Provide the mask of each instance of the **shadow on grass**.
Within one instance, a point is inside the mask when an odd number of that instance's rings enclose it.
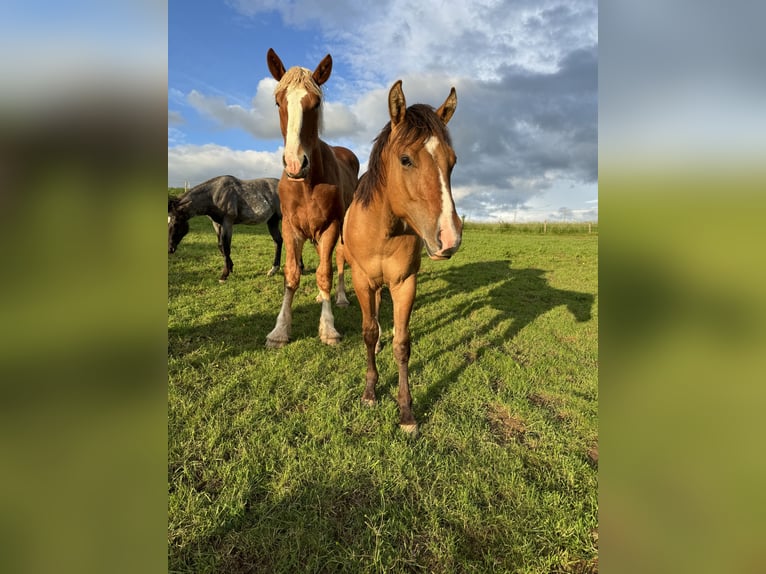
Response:
[[[266,481],[253,486],[238,516],[233,516],[209,533],[181,544],[169,544],[169,565],[172,572],[225,572],[229,574],[315,572],[440,572],[457,557],[485,572],[498,560],[509,566],[521,562],[521,557],[507,551],[493,558],[487,551],[487,545],[507,540],[513,533],[499,529],[484,535],[487,539],[481,546],[467,535],[459,518],[451,515],[441,517],[437,525],[424,517],[432,516],[434,509],[403,487],[381,484],[375,470],[356,468],[333,480],[321,475],[306,478],[279,495]],[[442,538],[452,539],[452,548],[444,548]]]
[[[456,557],[482,572],[497,568],[515,569],[528,558],[509,549],[522,547],[524,532],[546,520],[546,508],[519,508],[521,523],[510,521],[488,530],[467,527],[459,513],[442,513],[427,496],[415,496],[396,482],[382,482],[378,467],[361,468],[350,465],[332,479],[315,469],[292,482],[281,482],[283,476],[295,476],[296,470],[286,471],[290,464],[300,469],[301,451],[288,454],[281,450],[283,458],[251,462],[252,486],[243,496],[241,510],[223,519],[211,532],[169,542],[169,570],[180,572],[312,572],[361,570],[430,572],[445,571]],[[421,353],[412,366],[413,377],[438,353],[456,353],[473,340],[482,341],[473,358],[442,374],[413,405],[421,425],[451,383],[457,382],[467,367],[492,348],[506,343],[546,312],[565,305],[576,322],[590,321],[595,295],[552,288],[541,268],[514,269],[508,261],[490,261],[443,267],[420,274],[414,316],[420,307],[426,312],[418,328],[421,338],[439,332],[458,332],[454,325],[471,321],[474,328],[446,340],[450,342],[430,355]],[[266,335],[273,328],[278,308],[271,311],[249,315],[221,314],[203,324],[169,328],[169,355],[224,345],[223,357],[264,349]],[[334,308],[337,326],[345,336],[357,338],[349,352],[360,367],[354,382],[361,397],[364,383],[365,350],[361,338],[361,314],[355,296],[347,310]],[[292,340],[311,339],[320,348],[317,332],[320,305],[307,301],[294,305]],[[225,478],[200,482],[194,487],[215,501]],[[386,290],[380,320],[387,331],[391,324],[391,300]],[[349,453],[360,447],[352,439],[340,445]],[[393,361],[389,343],[378,360]],[[232,457],[242,456],[235,442],[226,448]],[[509,500],[503,508],[506,512],[515,508]],[[504,549],[496,554],[486,550],[496,546]],[[413,347],[418,346],[418,332],[414,334]],[[396,434],[393,442],[407,439]],[[367,436],[359,440],[367,447]]]
[[[237,356],[245,352],[264,349],[267,335],[274,327],[279,308],[272,312],[243,315],[232,313],[218,314],[214,320],[194,325],[181,325],[168,328],[168,355],[183,355],[195,349],[218,348],[220,344],[227,347],[219,356]],[[305,303],[293,306],[293,320],[291,334],[291,343],[297,340],[314,338],[319,345],[318,329],[321,306],[316,303]]]
[[[595,299],[594,294],[559,289],[551,286],[545,276],[546,271],[538,268],[514,269],[509,261],[488,261],[449,267],[443,271],[435,270],[419,277],[419,289],[426,292],[416,298],[415,307],[435,304],[454,297],[466,302],[443,305],[448,310],[442,313],[435,319],[425,323],[423,330],[427,333],[449,328],[455,322],[470,320],[476,312],[489,309],[496,311],[490,319],[478,319],[470,333],[455,339],[447,346],[438,350],[440,354],[454,352],[476,338],[485,342],[459,367],[445,374],[427,389],[424,397],[414,405],[416,418],[426,423],[427,414],[451,383],[455,383],[467,366],[479,359],[489,349],[498,347],[514,339],[519,332],[539,317],[557,307],[565,305],[576,322],[585,322],[591,320],[591,312]],[[432,281],[446,282],[446,287],[441,287],[428,291],[428,283]],[[492,285],[486,295],[478,293],[488,285]],[[431,357],[424,357],[423,362],[427,362]],[[413,370],[423,366],[415,365]]]

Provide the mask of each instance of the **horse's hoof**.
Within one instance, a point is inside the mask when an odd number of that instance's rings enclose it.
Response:
[[[400,429],[411,438],[417,438],[419,435],[419,431],[417,423],[412,423],[408,424],[400,424]]]
[[[342,335],[333,327],[329,327],[323,324],[320,324],[318,333],[320,338],[321,342],[330,345],[335,345],[339,343],[342,339]]]
[[[373,398],[374,399],[370,399],[363,397],[362,397],[360,401],[363,406],[368,407],[372,407],[376,405],[377,404],[377,400]]]
[[[289,341],[285,340],[269,339],[267,337],[266,344],[266,348],[274,349],[278,349],[286,346]]]
[[[348,307],[350,304],[348,300],[348,299],[343,298],[345,299],[336,299],[336,306],[341,307]]]
[[[267,276],[270,277],[274,276],[278,270],[278,267],[274,266],[267,272]]]
[[[224,278],[219,278],[219,282],[220,284],[224,284],[226,283],[226,279]]]

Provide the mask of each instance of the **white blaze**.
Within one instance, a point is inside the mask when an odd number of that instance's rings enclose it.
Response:
[[[457,232],[454,226],[453,219],[453,205],[449,188],[441,166],[439,166],[436,155],[436,151],[439,145],[439,139],[431,135],[425,143],[425,148],[432,156],[437,167],[441,189],[442,209],[438,221],[437,234],[441,229],[448,238],[451,237],[453,241],[448,241],[450,247],[457,237]]]
[[[303,158],[303,153],[301,149],[300,134],[302,126],[303,112],[301,101],[308,93],[304,88],[295,88],[287,94],[287,100],[288,120],[286,132],[285,149],[285,158],[288,168],[291,172],[296,173],[300,169]]]

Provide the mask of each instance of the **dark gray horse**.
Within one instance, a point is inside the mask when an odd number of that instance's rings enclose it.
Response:
[[[177,198],[168,200],[168,224],[169,234],[168,253],[174,253],[179,243],[189,230],[188,220],[193,216],[207,215],[212,221],[218,240],[218,246],[225,260],[225,266],[219,281],[224,282],[234,267],[230,256],[231,239],[234,224],[259,224],[265,221],[276,246],[273,266],[267,275],[271,276],[279,269],[281,257],[282,241],[279,225],[282,215],[280,207],[278,191],[278,179],[272,178],[241,180],[231,175],[214,177],[194,187]]]

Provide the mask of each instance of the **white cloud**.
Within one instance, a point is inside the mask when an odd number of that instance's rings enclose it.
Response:
[[[572,68],[592,76],[595,91],[595,61],[590,59],[585,72],[579,70],[578,64],[566,63],[559,73],[536,76],[508,74],[506,87],[495,82],[455,79],[433,74],[403,77],[403,87],[408,104],[422,102],[438,107],[444,101],[452,84],[457,86],[458,108],[449,126],[459,160],[452,178],[458,210],[472,220],[494,219],[522,221],[556,218],[555,208],[535,203],[536,199],[555,188],[557,200],[569,209],[584,208],[583,202],[597,192],[595,178],[597,156],[595,92],[568,88],[564,104],[556,100],[563,84],[567,84]],[[387,98],[389,86],[360,93],[356,100],[346,103],[329,101],[325,103],[325,129],[321,137],[334,145],[345,145],[356,152],[364,171],[373,140],[388,120]],[[239,127],[262,139],[281,139],[273,97],[273,80],[263,79],[260,84],[251,109],[229,104],[221,97],[210,97],[194,92],[189,96],[190,104],[225,128]],[[247,171],[239,156],[231,152],[225,156],[232,162],[228,165],[218,153],[218,173],[207,171],[210,176],[230,173],[236,169]],[[281,172],[280,161],[277,155],[273,161],[275,177]],[[176,169],[169,158],[169,174],[175,175]],[[273,118],[271,123],[257,120],[265,116]],[[567,187],[559,182],[570,182]]]
[[[228,104],[223,96],[208,96],[201,93],[196,90],[192,90],[187,97],[188,103],[201,114],[214,120],[225,128],[242,128],[259,139],[277,139],[281,137],[277,115],[274,110],[273,97],[271,97],[270,104],[266,109],[261,92],[265,81],[261,81],[258,91],[253,99],[255,106],[247,109],[237,104]]]
[[[322,136],[333,139],[346,137],[351,139],[363,129],[363,124],[351,108],[343,104],[335,102],[326,102],[323,108],[323,129]]]
[[[186,181],[192,186],[215,176],[230,175],[244,179],[250,179],[264,177],[280,177],[282,170],[282,148],[274,152],[232,150],[227,147],[214,144],[204,145],[182,145],[168,148],[168,185],[172,187],[183,187]]]
[[[180,125],[185,123],[185,119],[181,113],[175,110],[168,110],[168,126],[176,125]]]
[[[169,124],[168,129],[168,144],[171,146],[175,146],[180,145],[186,142],[186,135],[183,131],[173,127],[172,128]]]
[[[385,0],[365,4],[349,1],[318,2],[306,0],[274,2],[259,0],[235,0],[229,3],[242,14],[249,16],[278,10],[286,24],[298,27],[319,26],[334,50],[334,57],[342,59],[350,65],[361,80],[375,78],[386,83],[403,74],[439,72],[485,80],[499,79],[502,66],[513,66],[534,72],[550,73],[557,69],[559,63],[570,51],[595,45],[597,38],[597,1],[519,0],[511,3],[501,0],[483,0],[445,4],[442,0]]]
[[[401,78],[408,104],[423,102],[438,108],[454,85],[458,93],[458,108],[449,126],[458,158],[452,181],[458,210],[470,219],[541,220],[561,216],[562,205],[568,218],[597,216],[597,207],[584,203],[597,195],[597,1],[523,0],[512,3],[490,0],[447,4],[434,0],[413,3],[405,0],[388,0],[364,5],[346,0],[332,2],[233,0],[229,3],[245,16],[276,10],[291,27],[318,26],[335,60],[348,66],[336,66],[326,91],[323,139],[335,145],[345,145],[358,154],[364,171],[373,140],[388,120],[387,97],[392,82]],[[260,139],[281,140],[273,98],[274,80],[268,76],[261,81],[249,107],[230,103],[225,97],[204,95],[194,90],[187,99],[202,115],[214,119],[221,128],[242,128]],[[312,67],[315,62],[284,62]],[[275,162],[278,174],[282,164]]]

